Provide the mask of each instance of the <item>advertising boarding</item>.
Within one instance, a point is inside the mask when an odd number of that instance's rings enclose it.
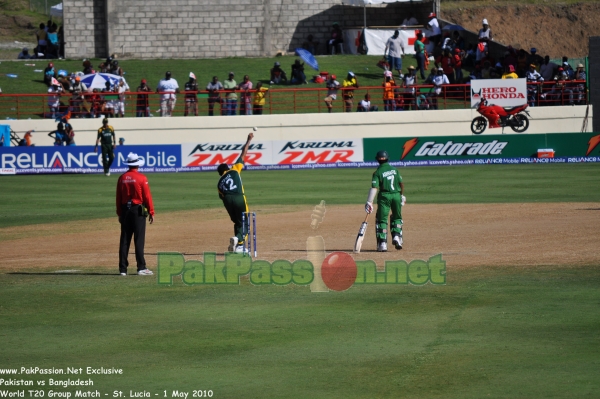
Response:
[[[504,107],[512,107],[522,105],[527,102],[527,88],[526,79],[481,79],[481,80],[471,80],[471,108],[477,104],[484,98],[490,103]]]

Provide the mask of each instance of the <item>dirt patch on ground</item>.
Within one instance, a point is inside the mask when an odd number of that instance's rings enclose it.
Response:
[[[540,56],[548,55],[552,58],[559,58],[566,55],[572,58],[588,56],[589,52],[589,37],[600,35],[600,3],[594,2],[577,4],[544,6],[540,5],[525,5],[516,6],[463,8],[443,11],[443,19],[454,22],[474,32],[478,32],[483,18],[487,19],[492,30],[495,40],[506,45],[511,45],[517,49],[523,48],[528,51],[532,47],[536,47]]]
[[[354,255],[356,260],[373,259],[382,267],[384,260],[403,260],[425,259],[442,252],[448,269],[481,266],[514,266],[599,264],[600,252],[593,250],[597,244],[597,224],[600,214],[600,203],[553,203],[548,204],[510,204],[408,205],[403,209],[405,248],[401,251],[391,250],[386,253],[377,253],[374,235],[374,218],[371,219],[361,254]],[[110,219],[0,229],[3,252],[3,260],[0,268],[3,272],[72,269],[85,270],[110,267],[117,273],[119,228],[116,218]],[[257,212],[259,258],[271,261],[278,259],[292,260],[306,258],[306,241],[309,236],[323,236],[327,252],[338,251],[351,252],[358,229],[364,216],[360,206],[328,206],[325,219],[317,231],[310,228],[312,207],[299,207],[290,211],[280,207],[258,207],[252,210]],[[175,251],[185,253],[188,259],[201,259],[203,252],[223,253],[232,234],[232,225],[223,209],[177,212],[157,216],[156,223],[148,227],[146,251],[148,266],[155,268],[157,251]],[[133,252],[129,260],[135,264]]]

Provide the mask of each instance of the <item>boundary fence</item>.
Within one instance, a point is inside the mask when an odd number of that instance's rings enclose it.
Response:
[[[165,93],[145,92],[126,92],[120,95],[113,92],[86,93],[82,96],[76,96],[66,91],[57,96],[60,105],[53,110],[50,104],[55,95],[49,94],[0,94],[0,115],[7,119],[55,118],[68,113],[75,118],[95,118],[103,116],[114,117],[122,103],[124,117],[140,117],[161,116],[161,97]],[[384,87],[373,86],[356,89],[339,89],[331,112],[354,112],[361,111],[359,104],[366,94],[370,95],[371,103],[378,111],[398,111],[470,108],[471,99],[470,84],[451,84],[444,85],[438,95],[433,85],[420,85],[408,87],[394,87],[394,100],[384,102]],[[329,112],[324,100],[328,92],[327,88],[277,88],[268,90],[262,110],[262,114],[288,114]],[[217,98],[210,98],[207,90],[197,92],[183,92],[175,95],[176,99],[172,111],[172,116],[196,115],[195,106],[198,116],[209,116],[209,105],[213,105],[215,115],[227,115],[227,111],[243,115],[246,102],[244,98],[247,93],[236,91],[237,101],[226,102],[226,96],[232,92],[222,91]],[[587,105],[587,87],[585,81],[568,81],[561,84],[556,82],[528,83],[528,102],[530,106]],[[253,104],[255,90],[250,90],[248,94],[253,114],[258,110]],[[235,103],[235,111],[230,106]]]

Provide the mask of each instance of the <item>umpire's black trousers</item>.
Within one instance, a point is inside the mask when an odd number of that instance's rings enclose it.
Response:
[[[135,252],[138,271],[146,269],[146,264],[144,256],[145,235],[146,227],[146,219],[143,215],[143,209],[141,205],[134,205],[129,209],[123,204],[121,220],[121,230],[119,254],[119,269],[120,273],[126,273],[129,262],[128,257],[132,236],[134,240]]]

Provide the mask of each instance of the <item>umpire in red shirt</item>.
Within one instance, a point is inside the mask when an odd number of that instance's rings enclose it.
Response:
[[[138,172],[138,167],[144,166],[144,159],[133,153],[129,153],[125,162],[130,169],[118,178],[116,200],[116,209],[121,228],[119,255],[119,269],[121,276],[127,276],[128,256],[132,235],[134,240],[138,275],[153,275],[152,271],[146,268],[144,254],[146,218],[149,214],[150,225],[154,220],[154,210],[152,198],[147,179],[142,173]]]

